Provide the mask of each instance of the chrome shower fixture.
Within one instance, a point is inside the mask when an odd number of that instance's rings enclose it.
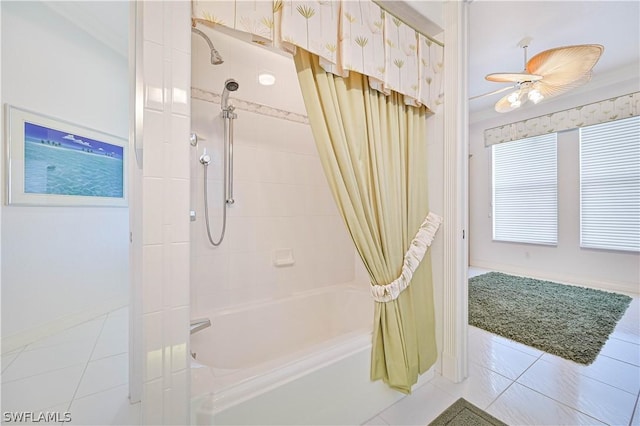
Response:
[[[238,90],[239,86],[236,80],[232,79],[227,79],[224,84],[224,87],[222,95],[221,106],[222,111],[229,111],[229,110],[233,111],[233,106],[229,107],[228,102],[229,93]]]
[[[198,29],[192,26],[191,30],[205,39],[211,51],[211,65],[217,65],[222,64],[224,61],[222,57],[217,50],[213,45],[213,44],[209,38],[205,33]]]
[[[238,90],[239,86],[238,82],[232,78],[225,81],[221,100],[222,118],[224,123],[223,146],[224,152],[223,157],[224,195],[222,209],[222,229],[218,240],[216,242],[211,235],[209,219],[208,180],[208,175],[207,171],[212,160],[210,155],[205,150],[200,158],[200,162],[204,167],[204,197],[205,219],[207,235],[210,242],[213,246],[219,246],[224,238],[226,229],[227,207],[235,203],[233,196],[233,120],[237,118],[237,114],[233,112],[235,108],[233,105],[228,105],[228,100],[229,92]]]

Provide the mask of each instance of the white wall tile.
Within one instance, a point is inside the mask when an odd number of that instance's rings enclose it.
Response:
[[[161,45],[150,41],[145,41],[143,48],[144,86],[144,104],[146,108],[162,111],[164,107],[164,81],[163,73],[164,69],[163,64],[163,50]]]
[[[188,332],[189,314],[189,308],[185,306],[183,307],[170,310],[164,312],[165,326],[165,352],[169,348],[168,356],[165,360],[170,373],[172,373],[188,368],[188,346],[184,339],[185,332]]]
[[[253,285],[255,278],[255,271],[253,267],[248,267],[247,263],[247,259],[251,259],[255,252],[245,252],[241,253],[231,253],[230,257],[229,272],[229,280],[227,284],[228,288],[234,288],[238,289],[242,288],[246,289]]]
[[[177,7],[173,6],[171,12],[170,18],[171,22],[171,48],[187,53],[191,53],[191,18],[190,9],[183,7]]]
[[[237,252],[238,251],[253,251],[257,250],[257,240],[255,236],[257,232],[256,226],[257,228],[256,218],[251,216],[243,216],[239,217],[230,217],[227,221],[227,234],[228,242],[231,251]]]
[[[171,231],[167,236],[172,243],[185,242],[189,241],[189,227],[190,223],[189,218],[190,203],[189,182],[187,179],[173,179],[167,179],[166,184],[166,189],[164,203],[164,216],[165,224],[169,224],[172,226]]]
[[[190,179],[190,164],[192,149],[189,144],[189,149],[185,149],[185,145],[189,143],[188,137],[190,134],[190,121],[188,117],[173,114],[171,119],[172,121],[171,136],[169,142],[171,155],[169,164],[170,176],[174,178]],[[187,139],[184,138],[186,134]]]
[[[143,424],[158,424],[165,423],[188,424],[189,377],[172,382],[172,371],[185,367],[188,351],[189,296],[190,242],[189,210],[190,206],[189,164],[191,148],[188,143],[190,128],[189,112],[190,58],[190,2],[155,2],[146,4],[144,56],[146,97],[145,134],[148,143],[144,147],[144,155],[142,191],[143,195],[143,295],[144,377],[142,417]],[[163,408],[165,391],[173,395],[171,410]]]
[[[163,377],[162,376],[163,356],[162,350],[163,346],[163,336],[162,331],[163,319],[162,312],[156,312],[143,315],[143,336],[144,340],[143,345],[143,361],[145,382]],[[146,401],[142,401],[146,404]]]
[[[162,292],[164,275],[163,272],[163,245],[147,245],[142,248],[143,254],[143,281],[143,286],[142,303],[143,313],[148,313],[158,311],[162,309]]]
[[[157,178],[150,178],[144,177],[143,182],[144,187],[143,194],[143,245],[154,244],[161,244],[163,240],[162,232],[163,216],[164,184],[163,179]]]
[[[143,391],[142,422],[142,424],[149,425],[158,425],[163,424],[164,412],[164,401],[163,394],[162,379],[149,381],[144,384]]]
[[[143,176],[148,177],[164,177],[165,159],[165,149],[164,136],[162,131],[163,127],[163,114],[152,110],[147,110],[144,116],[143,131],[144,135],[143,145],[144,143],[143,170]]]
[[[197,289],[198,293],[205,293],[214,291],[223,288],[225,284],[229,282],[229,253],[221,252],[215,252],[202,256],[198,256],[196,260],[196,268],[193,287]]]
[[[165,281],[165,286],[163,293],[165,294],[164,303],[165,308],[171,308],[183,306],[187,306],[189,302],[189,271],[190,263],[189,259],[190,251],[189,243],[172,243],[168,248],[169,257],[164,259],[170,266],[169,280]]]
[[[162,2],[143,2],[143,38],[161,45],[163,42],[163,30],[164,10]]]
[[[188,116],[190,111],[189,105],[190,91],[190,69],[191,59],[190,54],[177,50],[172,50],[172,66],[171,70],[172,74],[172,84],[171,88],[172,92],[172,104],[171,111],[175,114],[180,114]]]
[[[248,146],[237,140],[234,143],[234,182],[255,182],[259,180],[260,176],[258,169],[256,165],[260,158],[259,154],[261,151],[252,146]],[[196,106],[192,105],[192,109]],[[210,107],[214,105],[206,105]]]
[[[184,425],[184,418],[188,418],[188,413],[189,401],[188,396],[180,389],[188,388],[189,384],[188,377],[189,370],[182,370],[171,375],[172,385],[170,389],[166,389],[164,393],[164,405],[166,409],[165,424],[172,425]]]
[[[164,104],[164,111],[165,115],[164,126],[164,135],[170,135],[171,125],[172,124],[168,118],[171,111],[172,98],[173,94],[172,87],[172,81],[173,65],[171,61],[171,58],[167,58],[168,53],[166,53],[171,51],[166,46],[163,50],[164,54],[164,59],[162,64],[163,68],[163,82]]]

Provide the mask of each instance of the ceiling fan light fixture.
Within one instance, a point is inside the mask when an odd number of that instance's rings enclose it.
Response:
[[[502,113],[511,111],[530,101],[535,104],[542,101],[562,94],[589,81],[591,76],[591,71],[599,59],[604,49],[603,45],[595,44],[589,44],[559,47],[540,52],[528,61],[526,48],[530,39],[523,39],[519,45],[524,49],[525,61],[524,71],[517,73],[495,73],[487,75],[484,79],[494,82],[507,82],[514,83],[518,90],[500,99],[495,105],[495,111]],[[514,87],[515,86],[494,91],[483,95],[472,97],[475,99],[495,94]]]
[[[523,102],[523,100],[526,100],[524,94],[525,96],[526,91],[519,89],[510,94],[507,98],[508,102],[510,102],[511,109],[512,108],[517,108],[521,106]]]
[[[534,89],[528,92],[528,99],[534,103],[535,104],[537,104],[544,99],[544,96],[536,89]]]

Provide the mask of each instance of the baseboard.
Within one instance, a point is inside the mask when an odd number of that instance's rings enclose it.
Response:
[[[84,311],[67,315],[50,321],[46,323],[9,336],[2,336],[1,345],[1,350],[3,354],[22,347],[49,336],[60,332],[87,321],[91,320],[128,305],[128,298],[118,298],[107,301]]]
[[[503,272],[511,274],[556,282],[564,284],[581,286],[591,288],[621,293],[633,296],[639,296],[638,291],[633,291],[628,283],[595,280],[583,277],[579,277],[567,274],[561,274],[545,271],[541,269],[530,269],[508,264],[504,264],[474,260],[470,260],[470,266],[475,267]]]
[[[434,378],[435,378],[435,366],[432,366],[431,368],[419,376],[416,384],[413,386],[412,391],[414,391],[419,388],[423,386],[429,382]]]
[[[466,370],[465,362],[458,357],[449,354],[441,353],[442,361],[442,370],[439,374],[454,383],[459,383],[463,381],[467,378],[468,374]]]

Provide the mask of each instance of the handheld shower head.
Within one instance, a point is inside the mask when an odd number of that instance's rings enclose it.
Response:
[[[228,109],[228,102],[229,92],[238,90],[239,86],[239,85],[236,80],[232,79],[227,79],[225,82],[224,87],[223,94],[222,92],[221,108],[223,111]]]
[[[239,85],[236,80],[232,79],[229,79],[225,81],[225,89],[229,90],[230,91],[236,91],[239,87]]]

